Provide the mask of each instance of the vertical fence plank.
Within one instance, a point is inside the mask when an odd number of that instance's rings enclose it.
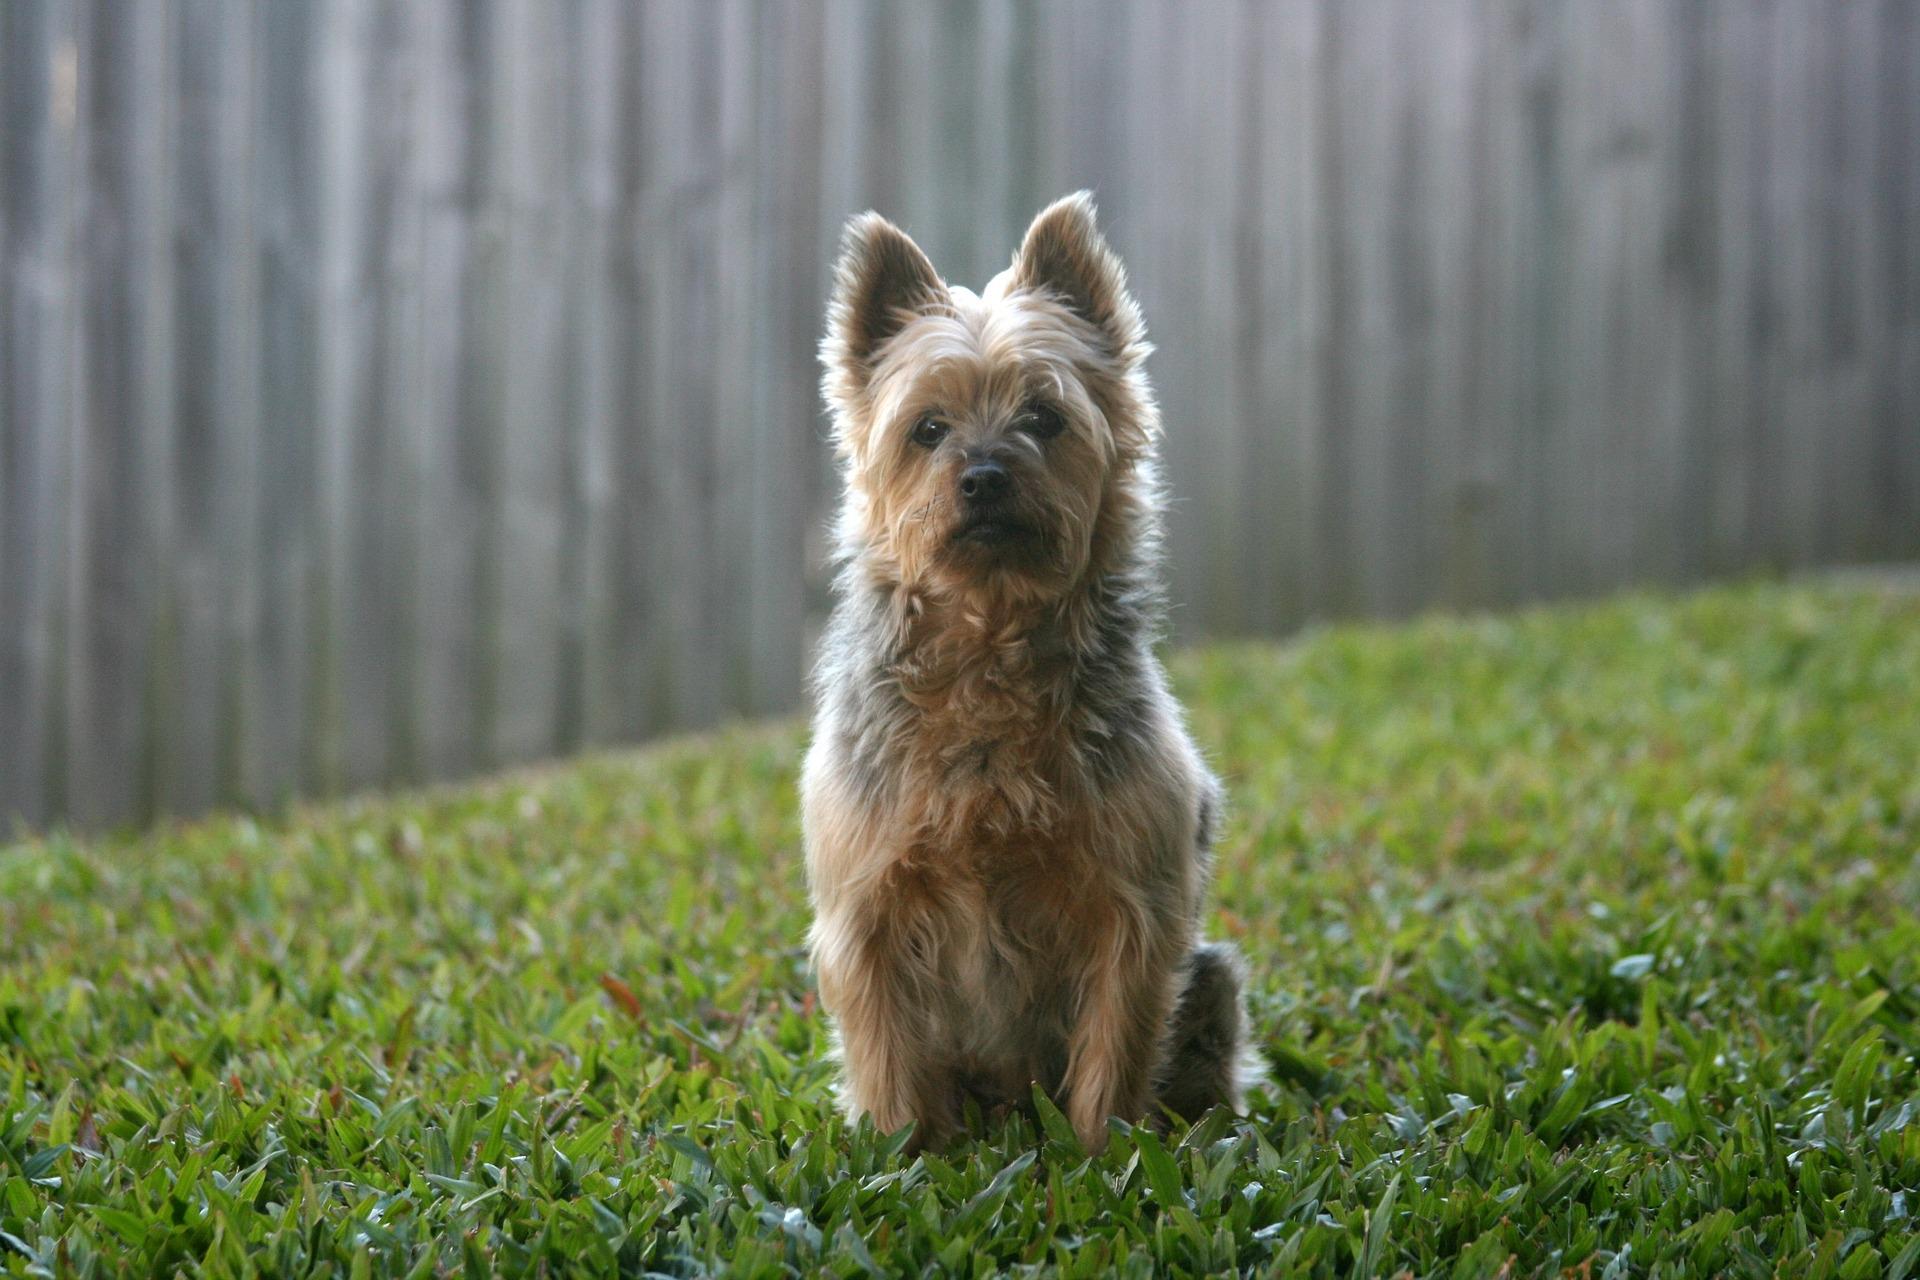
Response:
[[[350,699],[355,670],[377,672],[368,595],[375,585],[354,580],[356,533],[372,523],[377,493],[367,482],[369,444],[358,423],[366,387],[370,309],[365,269],[365,176],[368,70],[373,31],[370,0],[338,0],[316,9],[314,35],[315,186],[312,192],[315,270],[313,332],[314,511],[307,724],[302,763],[303,789],[322,794],[337,793],[349,780],[349,759],[359,781],[359,768],[379,769],[385,740],[385,703]]]
[[[562,465],[557,408],[561,365],[562,264],[572,248],[562,186],[563,158],[557,148],[568,84],[555,74],[560,52],[558,13],[548,3],[515,0],[502,9],[501,186],[505,203],[501,366],[500,513],[503,524],[498,548],[499,708],[493,751],[498,760],[528,760],[553,749],[559,709],[559,650],[555,623],[561,605]]]
[[[874,146],[878,152],[876,172],[887,184],[875,192],[877,206],[886,209],[920,242],[938,268],[952,275],[958,266],[953,222],[941,207],[947,189],[943,181],[948,166],[957,162],[938,131],[937,62],[942,54],[937,45],[939,13],[936,6],[884,4],[871,53],[870,73],[874,78]],[[956,274],[953,283],[971,283]]]
[[[1478,0],[1466,14],[1472,49],[1464,105],[1467,134],[1453,198],[1466,200],[1469,220],[1462,267],[1456,440],[1462,453],[1449,512],[1448,591],[1450,603],[1462,606],[1491,606],[1510,599],[1521,547],[1518,534],[1527,496],[1517,465],[1522,439],[1515,405],[1519,391],[1513,365],[1518,326],[1500,323],[1522,296],[1518,243],[1530,196],[1520,120],[1521,25],[1509,0]]]
[[[1679,80],[1668,57],[1648,55],[1684,45],[1674,25],[1687,16],[1661,0],[1638,0],[1621,8],[1616,49],[1623,71],[1618,78],[1631,95],[1622,147],[1627,153],[1623,202],[1621,319],[1615,322],[1622,332],[1614,375],[1620,426],[1635,437],[1627,485],[1632,503],[1613,515],[1615,525],[1625,524],[1621,564],[1606,584],[1610,590],[1638,581],[1672,583],[1686,577],[1684,553],[1677,540],[1692,426],[1687,417],[1687,359],[1693,332],[1684,322],[1685,287],[1691,256],[1673,198],[1675,173],[1686,159],[1687,120],[1680,107]]]
[[[661,242],[646,198],[660,163],[650,147],[655,86],[643,68],[684,52],[653,40],[647,24],[648,11],[634,6],[623,11],[623,76],[620,94],[619,212],[614,231],[614,284],[610,342],[616,369],[615,396],[614,601],[615,628],[608,641],[617,681],[614,702],[619,707],[616,734],[630,739],[659,729],[666,702],[661,679],[665,562],[654,525],[660,506],[659,460],[648,447],[647,425],[654,375],[654,247]]]
[[[1710,302],[1710,345],[1702,364],[1696,366],[1695,429],[1704,431],[1709,493],[1702,552],[1707,573],[1724,573],[1745,562],[1751,508],[1760,501],[1757,459],[1752,443],[1757,394],[1750,356],[1755,318],[1755,278],[1760,250],[1755,171],[1764,164],[1761,92],[1765,83],[1759,57],[1761,29],[1753,6],[1723,4],[1708,11],[1708,127],[1716,140],[1717,163],[1711,212],[1693,211],[1705,220],[1710,242],[1706,250],[1714,284]]]
[[[413,544],[403,518],[418,480],[408,469],[417,404],[409,374],[417,372],[418,226],[404,178],[414,145],[414,31],[410,12],[389,0],[359,0],[342,7],[329,99],[343,93],[356,99],[352,109],[329,110],[327,210],[329,263],[324,354],[334,507],[344,512],[345,528],[333,531],[329,547],[332,652],[339,668],[333,682],[330,777],[333,784],[355,788],[412,774],[417,750],[406,661]]]
[[[783,545],[763,540],[764,526],[751,514],[757,469],[766,465],[770,433],[783,428],[756,414],[758,335],[768,320],[766,288],[755,244],[762,214],[756,196],[759,121],[755,109],[755,85],[773,73],[777,48],[760,39],[755,27],[756,11],[748,0],[727,0],[718,6],[713,137],[715,197],[709,222],[714,269],[716,357],[712,360],[712,482],[704,517],[709,563],[705,575],[708,609],[706,649],[716,669],[716,711],[735,716],[752,704],[752,604],[739,585],[767,576],[767,565],[787,559]]]
[[[1348,110],[1342,83],[1346,47],[1352,42],[1347,9],[1336,5],[1323,10],[1320,36],[1315,51],[1314,152],[1319,173],[1319,234],[1314,245],[1324,286],[1324,304],[1316,337],[1314,376],[1321,415],[1321,441],[1312,485],[1318,494],[1311,547],[1318,609],[1333,614],[1353,612],[1359,602],[1355,525],[1348,486],[1351,472],[1353,408],[1350,387],[1354,357],[1351,347],[1353,296],[1352,237],[1347,227],[1347,147],[1343,133]]]
[[[1742,378],[1752,387],[1741,445],[1749,459],[1749,494],[1739,546],[1742,560],[1775,569],[1783,561],[1779,514],[1782,503],[1779,422],[1781,411],[1778,363],[1784,323],[1782,215],[1772,191],[1771,177],[1781,161],[1780,128],[1779,4],[1770,2],[1754,4],[1750,36],[1753,73],[1751,151],[1741,198],[1747,206],[1754,247],[1748,266],[1748,303],[1740,354]]]
[[[1816,180],[1823,190],[1816,208],[1818,277],[1814,319],[1818,332],[1819,387],[1814,391],[1827,413],[1839,421],[1870,422],[1874,387],[1873,353],[1878,341],[1866,271],[1873,254],[1874,216],[1871,175],[1878,123],[1873,114],[1872,90],[1878,15],[1872,5],[1852,5],[1830,14],[1824,54],[1816,63],[1811,104],[1823,175]],[[1831,437],[1819,453],[1818,538],[1812,554],[1819,563],[1870,557],[1875,515],[1871,431],[1854,431]]]
[[[1883,132],[1878,187],[1882,210],[1882,253],[1873,273],[1885,285],[1889,345],[1878,402],[1875,465],[1883,477],[1880,486],[1885,536],[1879,555],[1913,556],[1920,509],[1920,431],[1913,427],[1920,419],[1920,15],[1912,4],[1891,0],[1884,8],[1878,103]]]
[[[1561,79],[1569,45],[1565,7],[1548,0],[1515,0],[1515,18],[1519,25],[1517,114],[1521,117],[1519,151],[1525,159],[1525,211],[1514,252],[1524,267],[1516,284],[1515,349],[1509,369],[1521,391],[1516,403],[1516,452],[1529,494],[1513,546],[1526,594],[1545,592],[1559,578],[1561,554],[1558,520],[1566,495],[1556,480],[1555,460],[1568,431],[1572,295],[1566,284],[1571,249],[1572,167],[1566,140],[1567,91]]]
[[[491,721],[485,646],[490,614],[485,596],[483,558],[491,544],[481,508],[490,480],[491,419],[485,416],[487,368],[492,355],[475,326],[488,248],[483,203],[491,172],[490,45],[485,11],[443,0],[424,3],[419,181],[421,185],[424,414],[414,467],[421,477],[419,533],[418,722],[425,774],[448,777],[482,762]]]
[[[474,530],[467,613],[460,623],[467,633],[467,697],[471,707],[470,738],[460,746],[479,768],[497,764],[508,659],[506,621],[507,476],[504,469],[507,425],[506,394],[512,308],[508,271],[510,192],[508,185],[509,82],[518,52],[511,43],[504,4],[461,5],[456,14],[465,90],[466,133],[462,164],[469,237],[454,400],[458,412],[452,430],[461,504]]]
[[[749,637],[747,710],[761,714],[796,704],[805,660],[807,581],[795,552],[816,544],[814,525],[824,504],[821,459],[824,453],[813,345],[823,310],[825,274],[817,249],[826,199],[819,155],[829,57],[823,14],[810,7],[781,7],[760,41],[766,60],[755,80],[756,163],[753,220],[764,240],[752,278],[765,291],[751,357],[754,398],[746,411],[760,427],[747,502],[754,552],[746,579]],[[811,252],[817,257],[812,271],[792,268]]]
[[[176,588],[171,715],[164,728],[171,767],[162,801],[169,812],[195,812],[217,798],[221,755],[224,586],[218,488],[225,478],[219,433],[220,295],[223,243],[221,209],[221,114],[231,106],[222,79],[223,0],[180,0],[176,24],[168,36],[177,68],[178,104],[173,140],[176,149],[174,238],[176,246],[174,386],[177,430],[174,470],[177,477],[176,537],[170,570]]]
[[[33,825],[67,812],[66,692],[70,548],[68,515],[73,503],[68,445],[76,316],[72,278],[74,211],[70,203],[79,105],[76,18],[71,2],[0,6],[0,98],[8,124],[0,133],[0,431],[0,685],[0,755],[9,762],[0,781],[0,830],[16,818]]]
[[[1176,639],[1190,635],[1196,616],[1184,604],[1211,585],[1206,543],[1206,510],[1190,502],[1205,450],[1188,448],[1203,441],[1206,424],[1195,335],[1185,332],[1198,287],[1183,266],[1203,230],[1186,221],[1176,193],[1188,187],[1190,153],[1180,143],[1191,115],[1185,108],[1194,32],[1177,4],[1150,3],[1132,9],[1125,32],[1103,34],[1086,9],[1067,16],[1063,47],[1072,61],[1067,100],[1066,156],[1075,185],[1089,184],[1098,198],[1106,184],[1098,182],[1114,135],[1132,139],[1142,169],[1162,185],[1161,197],[1148,201],[1138,228],[1148,243],[1167,245],[1173,268],[1165,261],[1135,262],[1128,278],[1157,351],[1148,363],[1162,418],[1161,479],[1171,500],[1164,514],[1167,572],[1179,588],[1171,626]],[[1087,56],[1086,49],[1103,47],[1112,52],[1102,57]],[[1108,43],[1113,34],[1124,34],[1125,44]]]
[[[1244,137],[1259,181],[1239,248],[1248,302],[1240,314],[1240,368],[1247,411],[1238,428],[1247,435],[1243,506],[1249,517],[1246,583],[1251,627],[1272,631],[1295,626],[1313,616],[1320,603],[1314,536],[1321,492],[1318,480],[1324,423],[1320,381],[1315,375],[1326,310],[1322,169],[1316,161],[1324,10],[1315,0],[1247,5],[1248,41],[1257,67],[1245,90],[1255,107]]]
[[[982,283],[1006,266],[1018,235],[1024,227],[1012,196],[1021,176],[1032,173],[1033,161],[1020,153],[1032,145],[1035,128],[1029,42],[1020,39],[1014,0],[982,0],[975,13],[974,38],[966,52],[973,58],[974,74],[953,76],[953,110],[967,120],[969,220],[963,231],[971,235],[966,250],[967,278]]]
[[[1789,567],[1794,559],[1794,535],[1802,526],[1812,477],[1798,468],[1792,422],[1804,331],[1796,291],[1806,277],[1810,250],[1802,215],[1808,199],[1789,166],[1806,163],[1811,139],[1805,119],[1800,114],[1809,33],[1791,3],[1761,5],[1761,43],[1757,53],[1765,78],[1761,113],[1764,160],[1753,175],[1761,252],[1756,255],[1752,342],[1748,356],[1757,391],[1751,447],[1756,457],[1756,500],[1750,508],[1748,551],[1770,568]]]
[[[1202,331],[1201,322],[1221,317],[1203,306],[1204,291],[1218,273],[1197,269],[1207,262],[1216,219],[1195,220],[1193,202],[1208,198],[1226,215],[1233,202],[1226,193],[1196,191],[1201,163],[1184,138],[1208,108],[1205,23],[1189,23],[1187,10],[1176,4],[1144,4],[1130,11],[1126,23],[1104,29],[1093,12],[1082,10],[1064,35],[1076,64],[1068,91],[1065,160],[1074,186],[1089,186],[1099,195],[1121,196],[1131,183],[1099,181],[1131,139],[1130,175],[1153,184],[1153,198],[1134,201],[1130,217],[1125,197],[1109,201],[1101,213],[1110,231],[1139,237],[1136,243],[1165,245],[1165,257],[1133,255],[1129,278],[1157,353],[1148,360],[1164,426],[1160,472],[1171,499],[1165,515],[1168,573],[1177,586],[1172,631],[1178,639],[1191,639],[1210,601],[1218,597],[1224,565],[1217,561],[1209,504],[1191,501],[1202,489],[1222,411],[1216,380],[1232,373],[1207,344],[1220,330]]]
[[[1246,468],[1248,425],[1260,418],[1243,395],[1247,377],[1244,364],[1261,358],[1257,349],[1242,338],[1251,305],[1250,235],[1258,176],[1249,163],[1248,129],[1256,127],[1242,104],[1258,65],[1247,53],[1256,32],[1248,27],[1246,8],[1235,0],[1208,0],[1205,23],[1192,23],[1196,38],[1186,47],[1181,100],[1167,115],[1188,138],[1204,133],[1212,139],[1208,147],[1182,147],[1186,180],[1175,182],[1164,195],[1193,234],[1183,273],[1194,292],[1188,295],[1189,324],[1173,338],[1190,345],[1194,374],[1189,412],[1179,415],[1171,429],[1184,435],[1196,480],[1188,493],[1208,495],[1205,502],[1187,502],[1179,510],[1193,514],[1197,556],[1184,588],[1205,625],[1223,633],[1246,633],[1251,626],[1238,544],[1248,518],[1247,493],[1239,481]]]
[[[218,109],[215,127],[218,167],[214,197],[217,247],[213,260],[216,281],[211,326],[215,334],[214,445],[219,461],[213,504],[218,559],[221,565],[219,729],[215,795],[228,804],[260,799],[265,794],[255,745],[265,708],[259,647],[264,600],[258,524],[262,503],[262,275],[255,196],[258,180],[257,140],[261,132],[259,25],[254,7],[239,0],[225,0],[217,40]]]
[[[1442,598],[1461,494],[1470,484],[1471,455],[1459,434],[1455,341],[1464,327],[1460,268],[1470,257],[1464,220],[1456,216],[1448,184],[1466,150],[1465,121],[1471,70],[1455,25],[1464,19],[1458,10],[1428,11],[1415,4],[1403,6],[1394,32],[1405,97],[1397,102],[1386,189],[1389,193],[1384,285],[1389,294],[1390,344],[1399,354],[1382,434],[1388,437],[1383,488],[1392,566],[1384,588],[1393,613],[1412,613]]]
[[[875,108],[888,81],[885,61],[873,52],[886,34],[886,8],[869,17],[870,0],[825,0],[820,10],[827,35],[822,46],[831,52],[823,59],[823,95],[819,146],[814,158],[821,168],[824,203],[819,243],[830,253],[837,249],[839,234],[846,219],[868,208],[899,212],[890,182],[892,147],[885,140],[894,121],[888,111]],[[866,69],[877,62],[875,75]]]
[[[255,510],[251,514],[256,591],[248,755],[249,788],[262,803],[279,803],[311,776],[315,713],[316,632],[324,621],[316,606],[321,560],[315,542],[320,520],[317,367],[319,153],[315,115],[313,45],[316,13],[303,5],[274,5],[261,10],[258,28],[259,120],[254,146],[259,348]]]
[[[1667,572],[1679,580],[1695,580],[1708,572],[1714,513],[1713,453],[1717,407],[1712,396],[1712,372],[1718,346],[1716,296],[1724,284],[1713,247],[1728,149],[1712,104],[1713,83],[1711,8],[1685,5],[1666,11],[1669,51],[1664,70],[1673,82],[1671,116],[1676,142],[1664,152],[1668,169],[1661,175],[1667,227],[1665,257],[1674,281],[1672,355],[1676,363],[1677,397],[1671,497],[1666,540]]]
[[[177,106],[173,0],[157,1],[115,20],[131,24],[138,52],[132,133],[136,198],[127,220],[133,232],[135,322],[141,335],[135,371],[140,443],[131,487],[140,518],[136,569],[150,593],[143,621],[149,649],[142,681],[136,818],[148,820],[162,812],[168,792],[175,786],[179,757],[173,749],[178,708],[179,553],[176,540],[179,479],[176,437],[178,428],[175,368],[174,135]]]
[[[1878,285],[1867,300],[1880,336],[1871,354],[1874,385],[1869,413],[1874,425],[1869,452],[1876,512],[1871,552],[1876,559],[1894,559],[1910,553],[1912,513],[1920,510],[1920,434],[1910,427],[1920,416],[1920,248],[1913,243],[1920,235],[1920,105],[1920,15],[1910,6],[1882,3],[1874,32],[1875,67],[1866,107],[1876,119],[1876,144],[1871,163],[1874,237],[1866,271]]]
[[[1631,160],[1630,122],[1621,116],[1623,94],[1615,91],[1605,42],[1618,15],[1610,7],[1568,6],[1560,74],[1560,145],[1570,183],[1582,194],[1564,210],[1565,257],[1550,266],[1565,304],[1564,422],[1558,436],[1549,439],[1547,461],[1554,496],[1549,515],[1550,576],[1580,591],[1598,590],[1616,556],[1616,525],[1611,518],[1629,500],[1621,482],[1622,450],[1612,437],[1620,422],[1613,405],[1611,374],[1619,312],[1616,296],[1621,208],[1620,165]]]
[[[150,748],[159,673],[155,652],[163,604],[158,579],[169,479],[166,452],[171,407],[166,383],[167,277],[163,253],[165,86],[164,5],[145,6],[134,21],[110,5],[95,5],[87,15],[80,80],[87,131],[84,228],[78,249],[85,265],[83,339],[74,441],[78,487],[74,495],[73,667],[69,687],[73,738],[87,744],[69,760],[70,807],[80,821],[97,822],[150,815],[158,800],[157,755]]]
[[[1268,316],[1276,315],[1272,277],[1295,249],[1276,217],[1274,171],[1285,164],[1284,138],[1299,138],[1300,121],[1278,114],[1288,104],[1274,81],[1270,66],[1286,46],[1273,28],[1298,16],[1289,7],[1240,2],[1236,7],[1241,88],[1235,103],[1239,210],[1231,243],[1233,270],[1238,283],[1232,327],[1234,394],[1240,420],[1229,427],[1239,438],[1240,467],[1229,483],[1242,516],[1234,536],[1245,540],[1239,567],[1239,629],[1249,632],[1270,630],[1295,593],[1282,583],[1278,565],[1288,543],[1283,504],[1275,500],[1286,484],[1274,459],[1297,437],[1298,422],[1282,415],[1278,383],[1269,381],[1275,370],[1296,359],[1282,325],[1266,330]],[[1266,267],[1269,252],[1276,270]]]
[[[647,514],[658,609],[651,619],[656,723],[706,724],[717,711],[720,637],[708,635],[712,591],[705,516],[713,487],[713,368],[718,328],[713,287],[714,132],[717,122],[717,13],[712,7],[647,7],[643,21],[656,75],[647,98],[646,155],[653,164],[642,189],[642,230],[653,250],[647,269],[647,363],[652,393],[640,404],[645,416],[642,433],[651,502]]]
[[[360,322],[354,356],[361,366],[347,407],[353,443],[351,478],[363,511],[348,537],[347,653],[342,698],[346,719],[345,781],[352,786],[422,777],[423,750],[419,674],[422,519],[419,500],[425,485],[418,448],[425,428],[423,192],[415,177],[421,145],[422,10],[408,0],[378,0],[366,19],[364,65],[367,105],[362,117],[365,204],[350,294]]]
[[[1330,477],[1341,496],[1327,506],[1342,513],[1331,545],[1322,549],[1343,572],[1334,594],[1336,609],[1391,614],[1408,610],[1416,581],[1411,532],[1419,523],[1418,494],[1407,487],[1404,476],[1426,471],[1424,415],[1412,394],[1424,356],[1417,341],[1422,305],[1417,295],[1420,247],[1405,228],[1406,203],[1418,198],[1406,175],[1421,124],[1401,62],[1408,52],[1396,6],[1343,7],[1335,24],[1340,38],[1328,43],[1330,92],[1336,103],[1324,116],[1329,142],[1322,156],[1338,211],[1331,214],[1338,322],[1330,340],[1339,350],[1341,378],[1327,391],[1344,405],[1335,426],[1343,445],[1328,456],[1344,466]],[[1402,410],[1415,413],[1405,425],[1398,420]]]
[[[987,269],[988,256],[981,243],[986,205],[976,140],[987,124],[985,117],[1001,111],[1001,103],[989,107],[974,101],[975,83],[969,72],[979,61],[981,15],[977,5],[924,6],[925,21],[914,25],[909,52],[921,88],[909,100],[916,131],[909,141],[918,179],[925,187],[914,202],[915,229],[943,273],[954,282],[978,290],[990,273]]]
[[[1825,377],[1820,326],[1822,252],[1820,214],[1829,180],[1817,107],[1821,72],[1835,35],[1831,14],[1790,2],[1777,9],[1775,29],[1777,68],[1772,129],[1780,148],[1769,182],[1769,201],[1778,234],[1777,265],[1781,275],[1778,361],[1769,365],[1776,416],[1773,438],[1780,469],[1772,501],[1780,563],[1794,568],[1813,563],[1825,536],[1820,501],[1822,474],[1832,445],[1811,428],[1824,408]]]
[[[1469,6],[1450,6],[1432,15],[1422,36],[1424,73],[1419,84],[1426,139],[1411,158],[1422,211],[1414,225],[1428,244],[1419,268],[1425,283],[1413,282],[1409,309],[1424,331],[1425,370],[1411,392],[1424,402],[1431,470],[1422,483],[1431,490],[1421,509],[1415,608],[1441,603],[1454,607],[1483,604],[1497,549],[1490,543],[1489,494],[1497,459],[1492,456],[1470,391],[1483,345],[1485,258],[1481,184],[1486,176],[1476,151],[1484,123],[1484,32],[1478,11]]]
[[[820,251],[809,287],[812,313],[795,332],[806,334],[812,429],[806,480],[818,500],[809,510],[807,536],[801,544],[809,618],[805,649],[810,660],[826,605],[834,565],[832,511],[841,491],[829,424],[819,394],[819,365],[813,360],[832,281],[832,268],[846,219],[864,209],[881,207],[872,196],[877,148],[871,140],[865,77],[857,72],[867,64],[874,30],[865,20],[866,0],[829,0],[821,8],[821,78],[818,138],[797,163],[817,165],[820,191],[816,238]],[[795,300],[796,313],[806,311],[808,303]],[[803,237],[803,226],[793,232]]]
[[[609,741],[618,733],[614,599],[615,450],[619,408],[614,389],[616,372],[633,358],[616,347],[611,295],[619,203],[618,110],[624,47],[619,0],[583,0],[567,9],[572,94],[568,153],[572,160],[573,250],[567,257],[565,348],[568,360],[563,397],[565,455],[568,469],[568,512],[562,547],[567,585],[561,657],[563,692],[556,748]]]
[[[24,487],[19,478],[33,450],[27,422],[15,427],[16,403],[4,390],[20,377],[11,305],[0,305],[0,758],[18,762],[0,781],[0,823],[29,816],[26,797],[37,791],[36,776],[42,766],[39,746],[29,749],[27,686],[32,644],[24,602],[30,592],[29,582],[44,551],[29,540],[30,521],[22,515],[26,506]],[[35,117],[44,113],[44,89],[29,97],[22,85],[36,87],[35,62],[44,67],[46,58],[27,15],[0,10],[0,107],[14,123],[19,136],[0,135],[0,297],[11,300],[21,287],[20,256],[12,224],[29,202],[24,194],[32,180],[29,153],[37,131]]]

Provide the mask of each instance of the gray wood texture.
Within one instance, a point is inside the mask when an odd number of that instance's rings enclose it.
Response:
[[[1159,343],[1176,637],[1278,634],[1321,619],[1484,607],[1652,583],[1920,556],[1920,6],[1909,0],[1620,0],[973,0],[686,0],[5,0],[0,5],[0,824],[109,823],[436,778],[797,706],[825,594],[825,527],[835,491],[813,357],[839,225],[869,206],[902,221],[954,280],[976,286],[1006,262],[1032,212],[1063,191],[1093,187]]]

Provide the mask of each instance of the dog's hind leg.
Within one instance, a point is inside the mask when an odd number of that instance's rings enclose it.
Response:
[[[1163,1061],[1155,1084],[1158,1104],[1185,1119],[1195,1119],[1217,1104],[1241,1110],[1246,1089],[1262,1077],[1259,1059],[1250,1043],[1243,1003],[1244,965],[1237,951],[1227,943],[1207,943],[1196,947],[1184,961],[1181,991],[1169,1024]]]

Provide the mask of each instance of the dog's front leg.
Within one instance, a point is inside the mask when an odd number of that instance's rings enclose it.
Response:
[[[1065,1081],[1068,1117],[1087,1151],[1096,1152],[1107,1146],[1107,1118],[1117,1115],[1134,1122],[1145,1116],[1152,1100],[1152,1083],[1163,1033],[1173,1002],[1172,967],[1167,957],[1168,938],[1153,936],[1155,930],[1117,921],[1106,930],[1105,945],[1094,950],[1095,962],[1082,977],[1077,1013],[1072,1032]]]
[[[912,1144],[916,1149],[938,1140],[952,1125],[951,1089],[944,1084],[944,1065],[933,1042],[931,975],[899,922],[849,915],[822,918],[816,929],[815,947],[822,1001],[835,1018],[844,1070],[844,1101],[851,1116],[869,1115],[882,1132],[893,1132],[911,1122],[916,1126]]]

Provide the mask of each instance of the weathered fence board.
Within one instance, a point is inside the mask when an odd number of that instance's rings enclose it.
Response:
[[[870,205],[903,221],[955,280],[977,286],[1006,262],[1030,214],[1055,194],[1093,186],[1159,342],[1177,634],[1277,633],[1323,617],[1479,606],[1764,569],[1920,555],[1920,6],[1912,2],[1573,0],[825,0],[818,4],[601,0],[8,0],[0,5],[0,821],[96,823],[440,776],[796,705],[820,610],[832,473],[813,356],[839,225]]]
[[[7,124],[0,131],[0,811],[39,821],[67,810],[68,625],[71,573],[72,454],[68,444],[74,382],[70,362],[78,307],[72,264],[77,78],[74,6],[47,4],[0,7],[0,99]]]

